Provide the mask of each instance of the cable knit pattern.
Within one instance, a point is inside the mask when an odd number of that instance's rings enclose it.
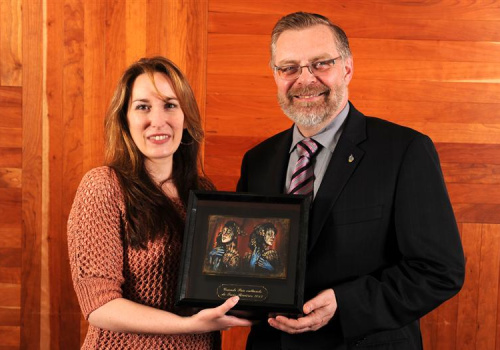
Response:
[[[123,241],[123,229],[125,222],[125,202],[119,183],[113,171],[107,167],[99,167],[88,172],[81,181],[68,219],[68,239],[70,263],[74,287],[83,313],[86,319],[92,311],[114,299],[122,297],[146,305],[172,312],[177,281],[182,242],[177,235],[170,235],[149,243],[146,250],[138,250],[127,247]],[[218,334],[210,333],[191,335],[151,335],[120,333],[105,330],[89,325],[87,336],[82,349],[213,349],[218,343]],[[178,210],[185,216],[185,208],[178,202]]]

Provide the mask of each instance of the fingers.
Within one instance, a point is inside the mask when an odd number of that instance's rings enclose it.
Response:
[[[292,319],[282,316],[278,316],[275,318],[270,318],[268,321],[271,326],[282,331],[292,334],[301,333],[308,331],[314,331],[322,327],[328,323],[335,313],[337,308],[337,305],[334,291],[332,289],[328,289],[319,293],[317,296],[305,303],[303,309],[306,316],[296,319]]]
[[[301,333],[305,332],[319,329],[321,324],[321,318],[316,315],[310,315],[296,319],[292,319],[282,316],[278,316],[275,318],[270,318],[268,321],[271,326],[282,331],[292,334]]]
[[[334,301],[335,301],[335,298],[334,293],[332,289],[328,289],[321,292],[315,297],[310,300],[304,304],[303,309],[304,313],[307,314],[317,309],[327,306]],[[336,306],[336,301],[335,304]]]
[[[227,318],[228,325],[227,329],[228,329],[232,327],[247,327],[252,326],[253,322],[249,320],[241,318],[234,316],[226,316],[228,315],[224,316]]]
[[[216,308],[217,309],[223,314],[225,314],[237,304],[239,300],[239,297],[237,296],[233,296],[225,301],[224,303]]]

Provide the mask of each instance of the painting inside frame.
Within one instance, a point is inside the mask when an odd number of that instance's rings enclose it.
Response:
[[[219,305],[226,299],[237,294],[241,299],[235,308],[236,312],[245,309],[245,317],[265,317],[269,314],[279,314],[296,315],[302,312],[305,265],[305,256],[310,198],[305,196],[287,195],[278,195],[270,196],[227,192],[205,191],[191,191],[188,206],[178,287],[175,305],[199,308],[213,307]]]

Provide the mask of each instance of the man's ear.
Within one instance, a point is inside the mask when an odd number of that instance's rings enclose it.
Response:
[[[347,86],[350,82],[353,76],[354,67],[353,64],[353,60],[352,56],[347,58],[343,60],[343,65],[344,81]]]

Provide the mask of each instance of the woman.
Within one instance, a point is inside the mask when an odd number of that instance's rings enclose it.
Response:
[[[193,93],[185,77],[171,61],[161,57],[138,60],[125,71],[116,89],[106,117],[106,159],[108,166],[93,169],[85,175],[78,189],[68,221],[68,235],[69,255],[74,286],[83,313],[90,325],[83,347],[87,349],[105,348],[110,349],[212,349],[219,346],[220,330],[236,326],[248,326],[251,322],[225,315],[238,301],[237,297],[229,299],[219,307],[204,310],[190,317],[182,317],[172,312],[178,272],[186,205],[189,189],[213,189],[213,185],[199,171],[199,147],[203,136],[199,113]]]
[[[280,259],[277,251],[271,248],[273,245],[276,237],[277,229],[272,223],[266,222],[254,227],[249,240],[249,247],[251,251],[246,253],[244,257],[245,265],[249,271],[267,274],[274,273],[281,273]]]
[[[237,248],[238,240],[238,236],[241,235],[241,227],[234,221],[231,220],[227,222],[217,236],[215,246],[209,253],[208,264],[211,270],[220,272],[233,271],[239,268],[240,264],[240,256]]]

